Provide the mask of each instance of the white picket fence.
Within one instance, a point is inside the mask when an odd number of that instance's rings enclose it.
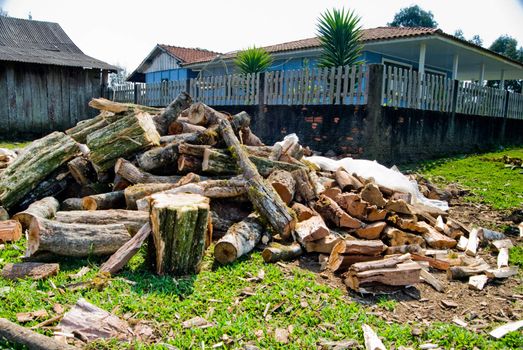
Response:
[[[508,95],[507,112],[507,118],[519,119],[523,119],[523,95],[521,94],[513,93],[509,93]]]
[[[469,82],[459,82],[459,85],[456,102],[456,112],[466,114],[478,115],[496,117],[502,117],[504,114],[506,95],[506,91],[500,89],[483,86]],[[521,115],[523,111],[519,111]]]
[[[383,84],[382,97],[384,106],[427,110],[447,112],[452,111],[452,100],[454,89],[454,84],[453,80],[440,76],[428,74],[420,74],[414,71],[390,66],[385,66],[383,74]]]
[[[189,88],[189,93],[194,101],[198,101],[211,105],[254,105],[258,104],[259,82],[260,77],[259,74],[233,74],[229,75],[204,77],[194,79],[190,79]]]
[[[368,79],[368,66],[364,65],[349,66],[328,68],[319,68],[296,70],[274,71],[265,73],[264,88],[264,103],[270,105],[313,105],[332,104],[361,105],[367,103]]]

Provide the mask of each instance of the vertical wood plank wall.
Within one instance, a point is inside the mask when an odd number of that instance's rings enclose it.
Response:
[[[27,135],[42,135],[55,130],[64,130],[74,125],[80,120],[86,119],[94,116],[96,111],[87,106],[92,97],[99,97],[100,93],[101,80],[99,70],[34,64],[14,63],[3,63],[0,67],[0,137],[17,137]]]

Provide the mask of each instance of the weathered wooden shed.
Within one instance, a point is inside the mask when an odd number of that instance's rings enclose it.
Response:
[[[63,130],[72,126],[80,120],[92,117],[95,112],[86,105],[91,98],[100,96],[107,81],[107,72],[117,70],[114,66],[86,55],[77,47],[57,23],[29,20],[0,16],[0,137],[9,138],[28,136],[37,136],[55,130]]]

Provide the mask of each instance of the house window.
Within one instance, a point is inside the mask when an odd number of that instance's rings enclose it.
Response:
[[[405,69],[408,70],[412,69],[412,65],[405,63],[393,60],[383,58],[382,60],[383,66],[384,64],[386,71],[388,67]]]

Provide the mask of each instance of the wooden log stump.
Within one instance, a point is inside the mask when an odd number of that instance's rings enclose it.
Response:
[[[124,195],[126,204],[126,208],[129,210],[137,210],[137,201],[146,197],[152,194],[168,190],[174,187],[172,183],[153,183],[151,184],[138,184],[127,187],[124,191]]]
[[[122,118],[107,126],[88,135],[87,140],[87,145],[90,150],[89,157],[97,173],[105,172],[114,166],[118,158],[128,156],[140,151],[160,144],[160,136],[155,128],[152,118],[149,114],[143,113],[137,113]]]
[[[25,148],[21,154],[4,170],[0,179],[0,205],[9,210],[13,207],[42,181],[62,165],[66,163],[80,153],[79,145],[70,137],[61,132],[53,132],[47,136],[33,142]]]
[[[130,162],[120,157],[116,162],[115,167],[115,173],[128,181],[132,184],[136,184],[141,183],[145,184],[156,183],[175,183],[181,179],[181,176],[160,176],[151,174],[141,170],[134,165]]]
[[[211,125],[218,124],[219,121],[223,119],[227,119],[227,115],[216,111],[203,103],[198,102],[191,105],[188,111],[187,116],[188,121],[192,124],[207,127]]]
[[[14,215],[12,220],[16,220],[21,223],[23,230],[27,229],[30,225],[33,218],[36,217],[47,219],[52,219],[55,215],[58,210],[59,210],[60,204],[54,197],[46,197],[42,199],[33,203],[25,210]]]
[[[149,216],[147,212],[131,210],[115,209],[110,209],[108,210],[102,210],[88,211],[84,210],[62,211],[58,211],[55,216],[55,220],[58,222],[80,224],[103,225],[114,224],[123,224],[133,237],[143,225],[149,221]]]
[[[0,221],[0,242],[12,242],[17,241],[21,238],[22,234],[22,227],[20,223],[16,220],[8,220],[4,221]]]
[[[300,256],[304,252],[299,244],[295,242],[289,245],[285,245],[274,242],[271,242],[262,252],[262,257],[266,263],[274,263],[280,261],[287,261],[292,260]]]
[[[110,255],[120,248],[124,243],[128,241],[131,237],[125,226],[121,224],[103,225],[75,224],[62,223],[40,218],[34,218],[30,226],[27,244],[26,257],[32,257],[45,252],[60,256],[73,257],[82,257]]]
[[[150,248],[154,253],[156,274],[171,274],[177,276],[198,273],[204,252],[209,220],[209,199],[200,195],[190,194],[180,194],[176,195],[161,193],[151,195],[151,207],[150,218],[154,244]]]
[[[124,191],[116,191],[89,196],[87,196],[82,198],[82,205],[84,210],[94,210],[117,209],[122,209],[126,207]]]
[[[246,218],[239,222],[234,224],[228,229],[226,234],[216,243],[214,250],[215,259],[219,262],[223,264],[229,263],[234,261],[238,258],[252,251],[259,242],[263,233],[263,226],[259,220],[258,215],[252,214]]]
[[[269,175],[268,180],[280,197],[287,205],[293,200],[294,196],[296,183],[290,172],[282,170],[275,170]]]

